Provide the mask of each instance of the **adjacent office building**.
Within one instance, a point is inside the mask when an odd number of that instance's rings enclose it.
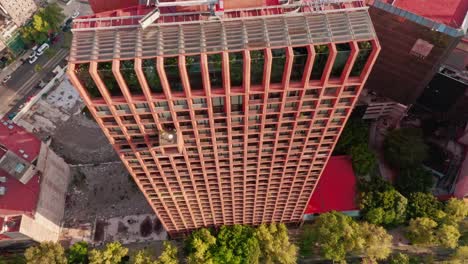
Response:
[[[203,11],[171,13],[178,8],[160,8],[160,17],[145,29],[137,22],[154,8],[141,6],[100,13],[75,20],[68,72],[71,81],[79,92],[90,111],[170,234],[174,235],[207,226],[277,222],[298,223],[302,221],[306,206],[377,57],[380,47],[366,7],[362,1],[347,1],[317,2],[312,1],[289,5],[265,5],[235,10],[235,1],[229,1],[232,9],[208,11],[206,7],[193,7]]]

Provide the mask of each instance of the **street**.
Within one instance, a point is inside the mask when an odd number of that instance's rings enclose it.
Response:
[[[32,65],[27,61],[11,74],[11,79],[4,84],[0,84],[0,118],[12,113],[19,111],[20,106],[24,104],[29,98],[38,92],[38,89],[35,89],[41,81],[47,82],[51,77],[47,78],[47,77],[57,65],[66,63],[65,59],[69,53],[68,48],[63,48],[64,38],[64,33],[60,31],[56,42],[50,46],[50,51],[55,52],[48,56],[47,52],[40,56],[36,62]],[[59,3],[63,10],[67,20],[75,10],[80,11],[80,15],[86,15],[91,13],[89,5],[85,2],[74,0],[68,6],[60,2]],[[36,65],[40,65],[42,69],[36,73],[35,69]]]

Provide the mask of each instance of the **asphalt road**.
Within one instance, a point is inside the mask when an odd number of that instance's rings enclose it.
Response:
[[[38,89],[35,89],[41,81],[47,82],[51,77],[47,77],[57,65],[65,63],[64,59],[68,56],[69,50],[62,48],[63,42],[63,33],[61,32],[58,36],[58,41],[49,48],[56,51],[56,53],[49,57],[45,53],[32,65],[25,61],[23,65],[19,67],[16,71],[11,74],[12,78],[6,83],[0,86],[0,117],[9,115],[8,113],[16,112],[21,105],[31,96],[38,92]],[[42,70],[37,73],[34,69],[35,65],[42,65]]]

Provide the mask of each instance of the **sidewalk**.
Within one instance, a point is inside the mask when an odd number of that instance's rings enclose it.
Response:
[[[20,67],[23,63],[28,63],[27,61],[29,58],[29,54],[30,54],[29,50],[26,50],[24,54],[20,56],[12,63],[0,71],[0,80],[2,80],[8,75],[10,75]]]

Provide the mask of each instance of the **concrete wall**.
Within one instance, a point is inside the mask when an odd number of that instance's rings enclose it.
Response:
[[[50,221],[46,218],[40,214],[36,213],[33,219],[29,216],[23,215],[21,225],[19,232],[30,237],[34,240],[39,242],[46,241],[57,241],[59,237],[60,231],[60,226]]]
[[[70,179],[70,169],[68,165],[44,143],[42,143],[37,165],[37,169],[42,172],[41,183],[41,188],[38,203],[36,210],[36,216],[40,215],[55,224],[60,225],[64,213],[65,197]]]

